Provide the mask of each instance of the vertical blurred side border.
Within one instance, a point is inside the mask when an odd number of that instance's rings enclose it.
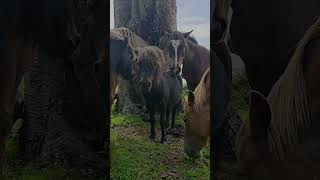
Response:
[[[106,2],[106,14],[107,20],[105,28],[106,28],[106,44],[105,42],[106,48],[105,47],[106,53],[106,74],[106,92],[104,93],[107,93],[106,98],[106,109],[110,113],[107,113],[106,123],[107,137],[107,141],[106,146],[107,152],[106,156],[107,162],[107,174],[110,180],[110,171],[111,167],[110,158],[110,124],[111,120],[110,111],[110,93],[110,65],[109,61],[110,55],[110,50],[109,45],[110,45],[109,41],[110,29],[110,1],[105,0]]]
[[[213,64],[211,60],[212,60],[213,54],[212,56],[212,51],[216,42],[214,42],[214,37],[213,39],[212,32],[214,31],[213,27],[214,29],[213,23],[214,25],[214,11],[216,4],[216,0],[212,0],[211,2],[210,0],[210,69],[213,69]],[[210,179],[214,179],[214,176],[216,173],[215,154],[214,151],[213,132],[213,123],[210,123],[210,130],[211,128],[210,135]],[[213,73],[210,73],[210,87],[211,94],[210,97],[211,97],[210,102],[210,107],[213,107],[213,92],[212,94],[213,87],[212,89],[213,83]],[[213,108],[210,108],[210,118],[212,118],[213,110]],[[214,122],[212,121],[210,120],[210,122]]]

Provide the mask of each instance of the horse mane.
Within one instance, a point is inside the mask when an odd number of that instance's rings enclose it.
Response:
[[[204,107],[210,107],[210,80],[206,82],[209,82],[209,84],[206,84],[205,82],[205,78],[209,77],[210,79],[210,66],[205,72],[202,77],[199,83],[194,92],[194,109],[197,113],[198,112],[204,109]]]
[[[130,43],[133,47],[143,47],[148,45],[148,43],[139,36],[130,30],[130,29],[122,27],[120,28],[115,28],[110,30],[110,40],[122,40],[126,37],[127,37]]]
[[[187,41],[190,41],[193,43],[198,45],[198,42],[194,36],[188,36],[187,39]],[[188,43],[189,43],[190,42],[188,42]]]
[[[146,66],[156,72],[155,82],[156,81],[157,81],[162,77],[165,70],[166,64],[166,59],[162,51],[162,50],[155,46],[147,46],[145,47],[140,47],[134,48],[135,56],[134,60],[132,61],[135,63],[141,62],[145,63]]]
[[[306,32],[298,44],[296,49],[287,67],[282,75],[272,88],[267,98],[269,102],[271,110],[271,118],[269,135],[268,140],[269,146],[275,157],[274,158],[281,160],[285,159],[286,153],[293,148],[298,139],[299,133],[309,128],[310,122],[306,86],[303,71],[303,56],[305,48],[312,39],[320,36],[320,17]]]

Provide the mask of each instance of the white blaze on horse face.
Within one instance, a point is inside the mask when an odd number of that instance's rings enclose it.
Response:
[[[183,62],[180,67],[180,71],[179,75],[182,76]]]
[[[178,59],[177,52],[178,54],[177,50],[180,44],[180,40],[171,40],[171,42],[175,52],[175,70],[177,67],[177,57]]]

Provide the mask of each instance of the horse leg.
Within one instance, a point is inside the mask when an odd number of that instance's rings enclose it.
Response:
[[[167,108],[166,106],[163,106],[162,110],[161,108],[160,117],[160,122],[162,134],[161,139],[161,143],[165,143],[163,142],[167,141],[166,135],[166,131],[165,116]]]
[[[171,128],[173,129],[175,126],[175,118],[177,110],[177,106],[174,106],[172,109],[172,117]]]
[[[168,106],[166,110],[166,115],[165,124],[166,130],[169,126],[170,111],[171,113],[170,109],[171,110],[169,106]]]
[[[116,73],[111,72],[110,85],[111,90],[110,93],[111,93],[110,98],[110,108],[111,108],[114,101],[115,96],[115,92],[117,84],[118,79],[118,75],[114,74]]]
[[[153,108],[151,108],[149,114],[150,112],[150,118],[151,128],[151,132],[149,138],[152,140],[154,140],[156,136],[155,127],[155,113]]]

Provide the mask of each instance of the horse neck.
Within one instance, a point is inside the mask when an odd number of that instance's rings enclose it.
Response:
[[[194,50],[195,52],[195,48],[196,48],[200,45],[198,45],[194,43],[190,40],[187,40],[187,47],[185,55],[184,60],[188,61],[193,55]]]

